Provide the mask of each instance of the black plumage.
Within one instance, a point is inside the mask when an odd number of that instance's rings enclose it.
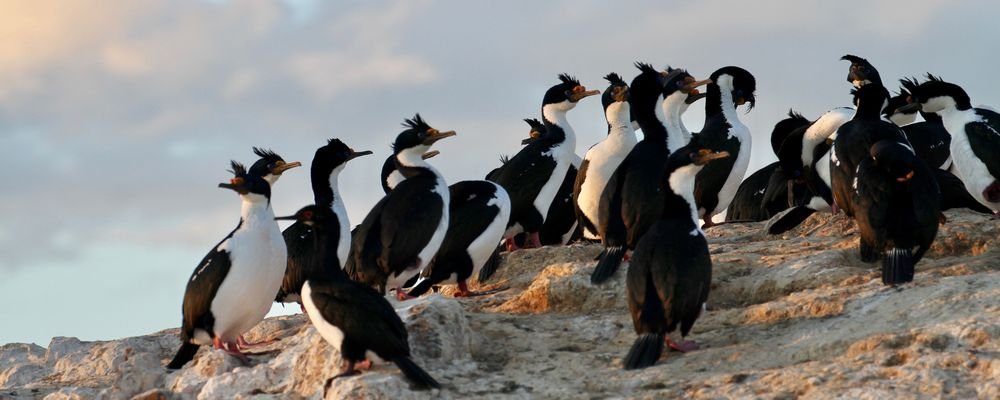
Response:
[[[346,252],[349,248],[350,235],[346,211],[336,183],[338,176],[347,162],[361,156],[372,154],[371,150],[357,152],[338,139],[330,139],[325,145],[318,148],[314,155],[311,167],[311,183],[315,204],[332,210],[335,225],[340,228],[332,231],[334,247],[333,256],[337,258],[335,265],[342,269],[346,261]],[[296,222],[284,230],[282,234],[288,250],[287,255],[288,260],[281,288],[276,296],[276,302],[300,302],[299,295],[302,284],[310,273],[308,269],[321,264],[313,262],[313,228],[304,223]],[[337,250],[342,250],[340,255]]]
[[[785,172],[780,162],[773,162],[750,175],[740,185],[735,196],[727,209],[726,221],[761,221],[766,220],[784,210],[802,203],[810,194],[804,182],[801,178]],[[782,143],[796,130],[809,125],[810,121],[801,115],[790,110],[787,118],[776,123],[771,135],[771,145],[775,155],[779,153]]]
[[[260,158],[253,163],[247,172],[253,175],[259,176],[272,185],[279,179],[283,172],[289,169],[301,166],[301,162],[286,162],[282,157],[272,150],[253,146],[252,151]]]
[[[877,142],[870,147],[869,156],[860,161],[857,174],[856,199],[853,203],[855,218],[859,228],[862,255],[883,256],[882,280],[887,286],[913,281],[914,266],[929,248],[937,232],[940,214],[938,188],[929,168],[907,147],[895,140],[890,139]]]
[[[626,279],[626,298],[638,338],[623,361],[624,369],[637,369],[654,365],[661,355],[665,336],[679,328],[682,338],[687,336],[703,309],[709,293],[712,271],[707,242],[699,227],[691,190],[698,170],[711,161],[728,156],[725,152],[715,153],[693,142],[671,154],[664,168],[662,188],[663,213],[637,244]],[[668,343],[675,349],[686,351],[696,348],[693,342],[682,341]]]
[[[892,140],[909,146],[904,134],[899,127],[894,124],[881,119],[881,111],[884,103],[889,96],[885,88],[877,84],[867,84],[855,90],[858,101],[858,108],[853,119],[840,127],[837,131],[837,136],[834,142],[834,152],[831,158],[831,187],[835,203],[849,216],[853,216],[856,195],[854,189],[856,172],[860,161],[869,157],[869,150],[874,143],[883,140]],[[865,256],[868,261],[874,261]]]
[[[240,220],[235,229],[212,248],[195,269],[187,283],[182,306],[181,347],[168,365],[167,369],[179,369],[194,357],[200,345],[211,343],[216,347],[245,360],[237,343],[245,319],[253,319],[252,314],[244,315],[245,310],[232,310],[233,303],[227,302],[221,305],[215,305],[219,290],[227,279],[245,279],[238,274],[247,274],[246,269],[234,275],[230,274],[234,262],[232,252],[239,252],[242,257],[239,261],[246,268],[259,267],[258,260],[247,260],[245,244],[235,248],[229,244],[238,231],[243,231],[241,238],[251,236],[244,243],[266,247],[269,243],[267,236],[269,230],[266,221],[246,221],[247,217],[259,211],[261,215],[273,217],[269,205],[271,192],[269,183],[259,176],[248,173],[243,165],[233,161],[231,165],[234,176],[228,183],[220,183],[219,187],[235,191],[243,197],[244,205]],[[225,320],[224,326],[218,326],[215,312],[232,313]],[[258,297],[260,293],[247,293],[247,297]],[[260,197],[260,200],[248,200],[247,196]],[[231,300],[234,295],[230,290],[226,299]],[[278,249],[284,259],[284,248]],[[276,223],[272,229],[278,230]]]
[[[662,167],[669,154],[667,143],[668,133],[663,121],[658,118],[657,111],[662,104],[664,87],[676,92],[681,89],[675,84],[683,82],[688,73],[678,70],[669,76],[647,64],[635,63],[640,72],[630,83],[630,103],[635,117],[643,132],[643,138],[634,146],[609,179],[601,196],[597,229],[604,247],[591,278],[592,283],[603,283],[615,273],[623,259],[628,248],[632,248],[649,226],[656,221],[662,211],[662,192],[659,184],[662,179]]]
[[[588,91],[574,78],[562,73],[559,77],[561,82],[547,90],[543,98],[542,107],[543,122],[545,129],[537,139],[530,142],[491,176],[491,180],[501,185],[509,194],[512,204],[512,213],[506,234],[508,250],[515,249],[513,235],[525,231],[529,236],[525,247],[537,247],[541,245],[539,233],[553,202],[566,179],[566,175],[576,157],[575,153],[576,137],[566,118],[566,113],[575,107],[578,101],[588,96],[598,94],[600,91]]]
[[[450,281],[457,282],[458,290],[455,295],[459,297],[474,295],[467,287],[466,281],[474,275],[479,274],[481,268],[493,252],[500,240],[505,229],[510,210],[510,201],[503,188],[492,182],[484,181],[461,181],[450,186],[449,226],[443,242],[434,259],[422,272],[415,285],[408,291],[408,296],[419,296],[425,293],[434,285]]]
[[[705,103],[705,122],[701,131],[695,134],[702,145],[717,151],[725,151],[730,154],[728,158],[709,164],[699,172],[695,185],[694,194],[699,213],[707,228],[713,225],[712,216],[726,209],[734,197],[746,171],[750,156],[750,132],[737,118],[734,107],[747,103],[751,110],[755,104],[756,82],[754,76],[744,69],[732,65],[716,70],[710,77],[712,83],[708,85]]]
[[[403,283],[418,273],[432,258],[440,246],[448,225],[448,191],[443,179],[422,157],[433,143],[441,139],[455,135],[454,131],[442,132],[429,126],[417,115],[414,119],[406,121],[404,131],[398,135],[394,143],[394,149],[398,169],[406,179],[379,201],[355,230],[346,268],[352,278],[384,291],[388,287],[396,288],[398,297],[404,298],[405,294],[400,289]]]
[[[339,260],[335,252],[340,228],[337,216],[327,207],[311,205],[301,209],[293,216],[281,219],[294,219],[300,223],[312,226],[315,231],[311,252],[315,255],[310,261],[317,264],[308,268],[309,274],[302,290],[303,302],[310,320],[322,337],[338,350],[346,363],[345,368],[336,376],[327,381],[327,389],[336,378],[357,374],[356,365],[367,358],[366,352],[372,352],[380,358],[395,363],[403,373],[417,388],[425,389],[441,387],[430,375],[412,361],[406,327],[389,302],[372,288],[351,280],[338,266]]]

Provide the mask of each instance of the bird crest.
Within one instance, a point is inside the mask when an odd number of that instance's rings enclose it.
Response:
[[[252,149],[254,153],[258,156],[262,158],[273,160],[280,160],[283,158],[277,154],[273,150],[257,147],[253,147]]]
[[[927,72],[926,77],[928,81],[937,82],[944,82],[944,80],[939,76],[935,76],[930,73],[928,73]]]
[[[532,118],[527,118],[523,120],[533,129],[536,130],[544,130],[544,126],[541,122],[536,119]]]
[[[904,78],[899,80],[901,87],[902,85],[901,91],[907,91],[912,94],[919,85],[916,78],[911,77],[909,78]]]
[[[788,113],[788,117],[794,120],[807,121],[808,123],[808,119],[806,119],[801,113],[797,112],[792,109],[789,109]]]
[[[618,86],[627,86],[627,83],[623,80],[621,76],[616,73],[612,72],[605,76],[603,79],[607,80],[611,85]]]
[[[659,73],[651,64],[647,63],[639,62],[635,62],[634,64],[636,68],[637,68],[643,73]]]
[[[422,118],[418,112],[412,119],[407,119],[401,124],[405,127],[411,129],[425,131],[431,128]]]
[[[246,167],[242,164],[234,160],[231,160],[231,169],[228,171],[232,173],[236,177],[246,176],[247,172]]]
[[[576,78],[569,75],[565,73],[561,73],[558,77],[563,84],[569,85],[574,87],[579,86],[581,85],[579,81]]]

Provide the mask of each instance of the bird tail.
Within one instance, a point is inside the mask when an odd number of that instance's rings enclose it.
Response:
[[[624,257],[626,249],[624,246],[609,246],[611,247],[606,247],[591,276],[591,283],[596,284],[602,283],[610,278],[616,271],[620,265]]]
[[[485,282],[495,273],[501,262],[500,256],[500,252],[503,246],[502,244],[497,246],[497,247],[482,267],[479,272],[478,278],[479,282]]]
[[[647,333],[641,335],[636,339],[623,362],[624,369],[631,370],[645,368],[654,365],[658,360],[662,354],[664,343],[664,338],[662,334]]]
[[[416,283],[408,286],[409,290],[407,292],[407,296],[418,297],[429,291],[434,283],[429,277],[422,277],[418,275],[414,277],[420,279],[416,279]]]
[[[796,206],[777,215],[769,221],[766,225],[767,232],[770,234],[781,234],[796,227],[804,221],[816,211],[810,208],[803,206]]]
[[[167,365],[167,369],[175,370],[183,367],[187,363],[193,359],[200,346],[189,342],[186,338],[182,338],[182,343],[180,348],[171,362]]]
[[[406,377],[415,385],[422,389],[428,389],[432,388],[439,389],[440,387],[439,383],[424,370],[416,364],[407,356],[401,356],[392,360]]]
[[[882,271],[882,282],[886,285],[893,285],[900,284],[912,281],[914,276],[914,267],[911,250],[907,248],[892,248],[886,252],[883,260]]]

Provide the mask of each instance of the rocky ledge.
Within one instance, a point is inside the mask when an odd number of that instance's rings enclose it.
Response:
[[[478,288],[504,290],[488,296],[455,300],[448,290],[396,305],[408,326],[414,358],[445,387],[434,393],[412,391],[394,365],[380,365],[358,376],[338,379],[325,394],[326,399],[363,398],[595,398],[963,398],[1000,399],[1000,221],[969,212],[950,210],[932,250],[918,266],[915,282],[895,289],[882,286],[876,265],[858,261],[853,224],[840,217],[816,215],[783,237],[763,234],[763,223],[723,225],[707,230],[715,270],[708,312],[698,321],[690,338],[700,342],[702,349],[688,354],[669,353],[654,367],[638,371],[621,370],[621,359],[635,337],[624,301],[624,273],[600,287],[588,283],[598,246],[590,245],[520,251],[509,254],[493,279]],[[112,341],[84,342],[68,337],[55,337],[47,348],[17,343],[0,346],[0,398],[108,399],[324,398],[323,383],[341,368],[340,355],[323,341],[302,315],[270,318],[246,335],[250,341],[278,339],[254,351],[248,365],[205,347],[185,368],[171,373],[163,368],[179,344],[176,329]]]

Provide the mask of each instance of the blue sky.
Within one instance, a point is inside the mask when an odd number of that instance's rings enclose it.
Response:
[[[482,178],[501,154],[515,153],[526,130],[521,118],[537,116],[542,95],[562,71],[577,76],[587,87],[604,89],[606,72],[634,76],[634,60],[685,68],[699,78],[724,65],[739,65],[757,75],[758,107],[742,117],[755,136],[751,171],[773,160],[767,143],[771,126],[792,107],[813,119],[829,108],[849,103],[846,63],[837,59],[846,52],[868,57],[888,81],[929,71],[964,86],[976,104],[1000,105],[995,38],[999,32],[992,18],[1000,8],[995,2],[740,1],[662,2],[554,1],[550,2],[384,1],[73,1],[6,1],[0,4],[0,163],[7,179],[0,189],[0,342],[47,342],[51,336],[74,336],[90,340],[142,334],[179,325],[184,283],[199,260],[238,220],[239,198],[215,186],[227,178],[228,159],[253,162],[250,146],[265,146],[308,166],[314,149],[333,136],[377,155],[354,160],[341,177],[341,189],[355,223],[381,195],[377,173],[402,120],[419,111],[432,125],[460,133],[437,146],[443,153],[433,161],[450,181]],[[276,186],[273,203],[277,213],[288,214],[311,201],[307,168],[290,171]],[[587,99],[570,114],[581,152],[605,134],[599,99]],[[685,115],[690,129],[701,128],[700,104]]]

